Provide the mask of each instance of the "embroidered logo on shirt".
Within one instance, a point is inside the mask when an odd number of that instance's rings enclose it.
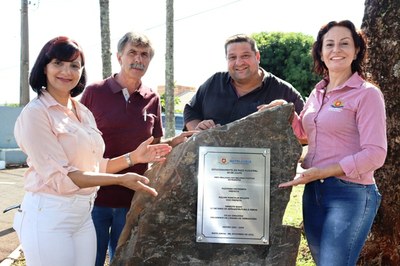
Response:
[[[344,107],[344,103],[340,100],[338,100],[340,99],[336,100],[332,103],[331,107],[336,108],[342,108]]]
[[[340,112],[343,110],[344,104],[342,100],[341,100],[338,99],[334,101],[329,107],[329,111]]]

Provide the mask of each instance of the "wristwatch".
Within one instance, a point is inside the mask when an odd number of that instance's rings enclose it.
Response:
[[[132,167],[134,164],[131,159],[130,156],[130,152],[129,152],[125,154],[124,153],[124,157],[128,165],[128,167]]]

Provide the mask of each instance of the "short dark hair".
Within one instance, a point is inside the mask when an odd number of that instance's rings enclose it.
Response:
[[[328,76],[328,70],[325,64],[321,58],[323,39],[325,34],[332,28],[336,26],[346,27],[350,30],[355,46],[355,48],[359,50],[356,57],[353,61],[351,65],[352,73],[356,72],[365,79],[365,66],[367,55],[367,40],[365,35],[361,30],[357,30],[352,22],[348,20],[344,20],[340,21],[332,21],[327,24],[322,26],[319,31],[316,40],[313,45],[312,50],[313,62],[313,69],[316,74],[323,76]]]
[[[119,41],[117,46],[118,52],[120,55],[122,53],[127,43],[131,43],[135,46],[147,48],[151,49],[150,50],[150,59],[152,59],[154,55],[155,52],[151,42],[149,38],[145,35],[141,33],[137,32],[127,32]]]
[[[63,61],[71,62],[80,56],[81,56],[82,60],[81,64],[83,68],[82,72],[81,77],[77,85],[72,89],[70,93],[72,97],[77,96],[82,93],[86,85],[86,80],[87,80],[85,68],[84,67],[85,63],[85,59],[83,51],[79,44],[75,41],[67,37],[63,36],[59,36],[48,41],[41,50],[31,71],[29,79],[29,83],[32,89],[40,96],[42,93],[42,89],[47,87],[47,78],[44,72],[45,67],[51,60],[56,59]]]
[[[224,44],[225,50],[225,54],[227,57],[227,46],[230,44],[235,43],[246,42],[250,44],[252,51],[257,52],[259,51],[257,47],[257,45],[254,39],[249,36],[245,34],[237,34],[230,37],[225,41],[225,46]]]

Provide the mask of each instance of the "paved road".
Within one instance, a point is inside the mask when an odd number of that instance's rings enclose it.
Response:
[[[22,200],[24,194],[23,183],[23,174],[26,170],[26,168],[15,168],[13,169],[8,169],[0,170],[0,262],[7,258],[13,250],[14,251],[19,245],[19,241],[16,233],[12,228],[13,217],[16,210],[13,210],[3,214],[3,210],[12,205],[19,204]]]

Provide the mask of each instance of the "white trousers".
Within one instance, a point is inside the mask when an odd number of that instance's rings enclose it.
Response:
[[[96,235],[91,216],[91,211],[93,207],[94,196],[85,196],[77,195],[68,197],[64,196],[57,196],[48,194],[27,192],[24,197],[21,207],[15,215],[13,226],[18,235],[26,261],[27,266],[91,266],[95,264],[96,250]]]

